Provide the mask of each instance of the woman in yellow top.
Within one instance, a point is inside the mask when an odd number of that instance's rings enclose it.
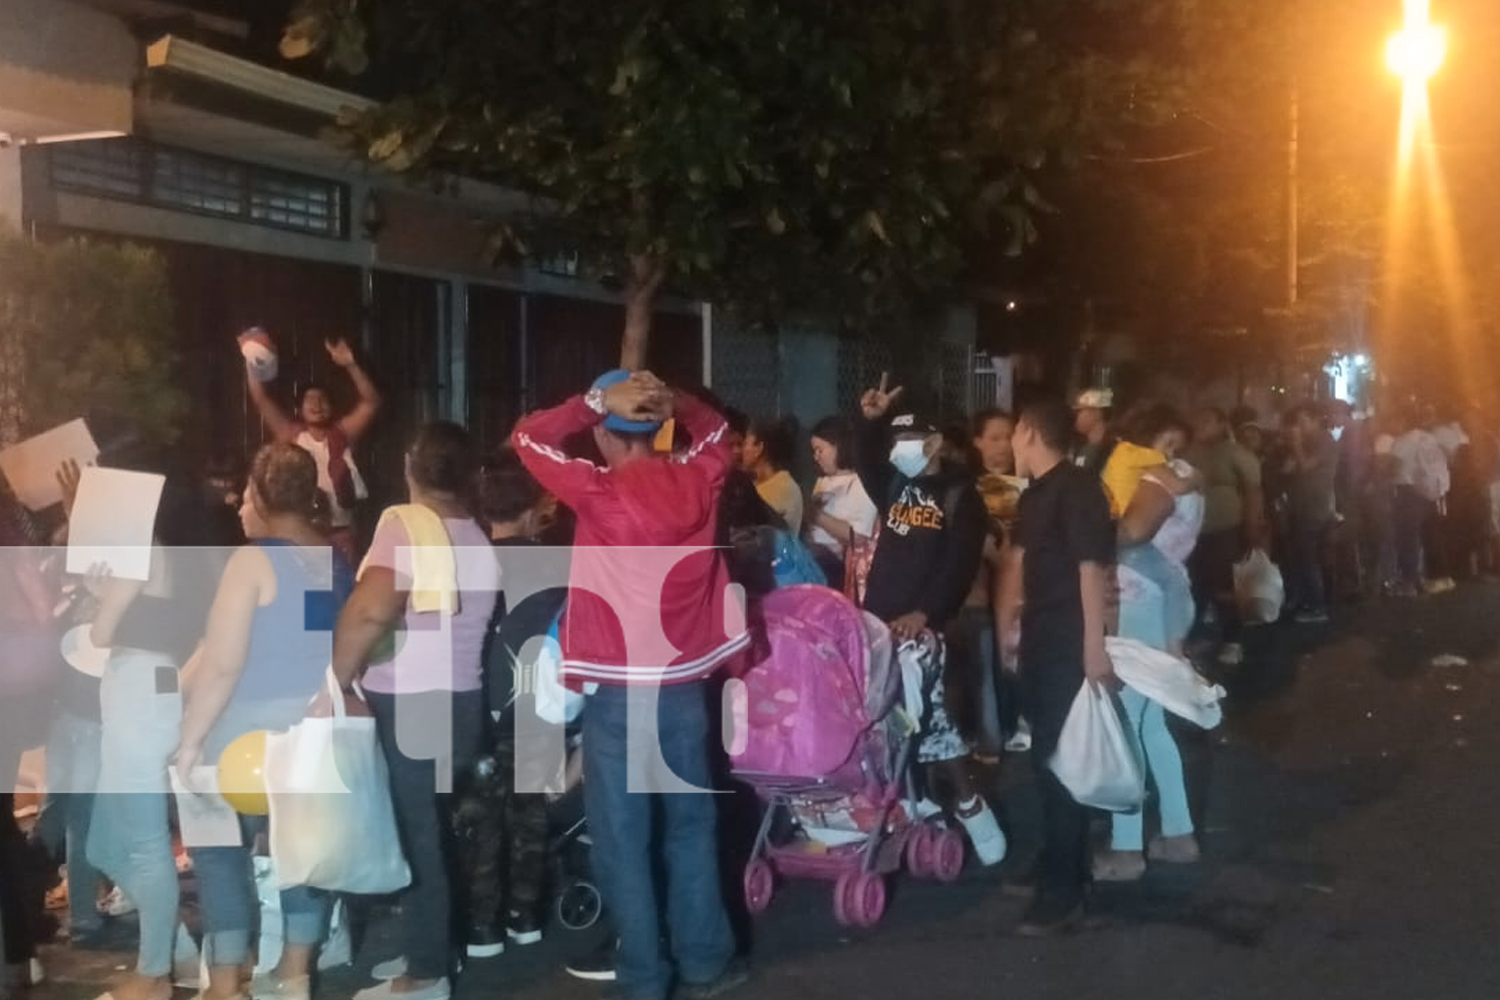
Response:
[[[1201,489],[1201,477],[1196,474],[1185,479],[1172,471],[1163,452],[1149,445],[1156,436],[1155,415],[1159,408],[1142,404],[1133,409],[1122,421],[1122,435],[1105,466],[1102,477],[1110,503],[1112,515],[1117,521],[1130,505],[1147,473],[1175,498]],[[1167,621],[1192,620],[1193,608],[1190,588],[1150,539],[1138,544],[1120,544],[1118,561],[1146,578],[1162,591]],[[1169,652],[1182,656],[1182,642],[1174,640],[1169,643]]]
[[[1128,508],[1147,473],[1167,484],[1168,490],[1174,497],[1184,495],[1200,488],[1202,484],[1195,479],[1184,479],[1176,474],[1168,464],[1166,456],[1155,448],[1134,443],[1123,436],[1113,450],[1101,475],[1110,503],[1112,517],[1118,520]],[[1134,418],[1138,419],[1138,412],[1132,411],[1122,422],[1128,436]]]

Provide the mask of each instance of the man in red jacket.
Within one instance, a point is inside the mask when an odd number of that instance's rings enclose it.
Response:
[[[600,377],[586,395],[522,419],[512,437],[517,453],[538,481],[578,516],[568,602],[560,629],[565,683],[592,692],[583,715],[584,787],[597,881],[621,934],[616,964],[617,994],[630,1000],[665,1000],[677,980],[677,994],[695,1000],[717,995],[745,981],[720,890],[715,805],[711,797],[709,685],[705,682],[721,663],[748,644],[742,609],[732,593],[725,563],[713,546],[719,495],[733,459],[724,418],[690,395],[673,393],[653,375],[616,370]],[[664,953],[652,854],[654,806],[661,806],[660,842],[665,863],[667,924],[673,955]],[[689,448],[669,456],[656,453],[652,443],[663,421],[673,416],[690,438]],[[566,441],[591,429],[606,467],[565,454]]]

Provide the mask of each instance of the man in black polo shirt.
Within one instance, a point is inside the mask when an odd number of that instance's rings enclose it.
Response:
[[[1005,575],[997,625],[1002,638],[1019,635],[1019,648],[1006,649],[1008,664],[1019,662],[1023,707],[1033,729],[1032,752],[1043,802],[1044,844],[1039,862],[1037,895],[1017,932],[1040,937],[1079,925],[1085,915],[1085,893],[1090,877],[1088,810],[1077,804],[1049,768],[1066,717],[1085,679],[1110,684],[1114,672],[1104,645],[1107,589],[1113,569],[1115,532],[1099,475],[1075,466],[1066,459],[1073,417],[1061,401],[1033,404],[1022,413],[1013,439],[1019,472],[1032,478],[1021,498],[1015,548]]]

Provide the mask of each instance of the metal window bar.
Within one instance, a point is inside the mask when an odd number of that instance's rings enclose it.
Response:
[[[55,189],[138,203],[341,240],[348,236],[347,189],[336,181],[154,144],[133,137],[63,143],[48,147],[50,183]]]

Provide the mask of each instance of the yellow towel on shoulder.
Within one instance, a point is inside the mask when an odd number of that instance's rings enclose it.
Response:
[[[389,518],[400,520],[410,544],[409,555],[412,577],[410,599],[411,609],[419,614],[437,612],[455,615],[459,610],[459,594],[456,558],[450,537],[442,519],[428,507],[416,503],[390,507],[382,514],[381,527]],[[358,573],[362,576],[368,563],[368,557]]]

